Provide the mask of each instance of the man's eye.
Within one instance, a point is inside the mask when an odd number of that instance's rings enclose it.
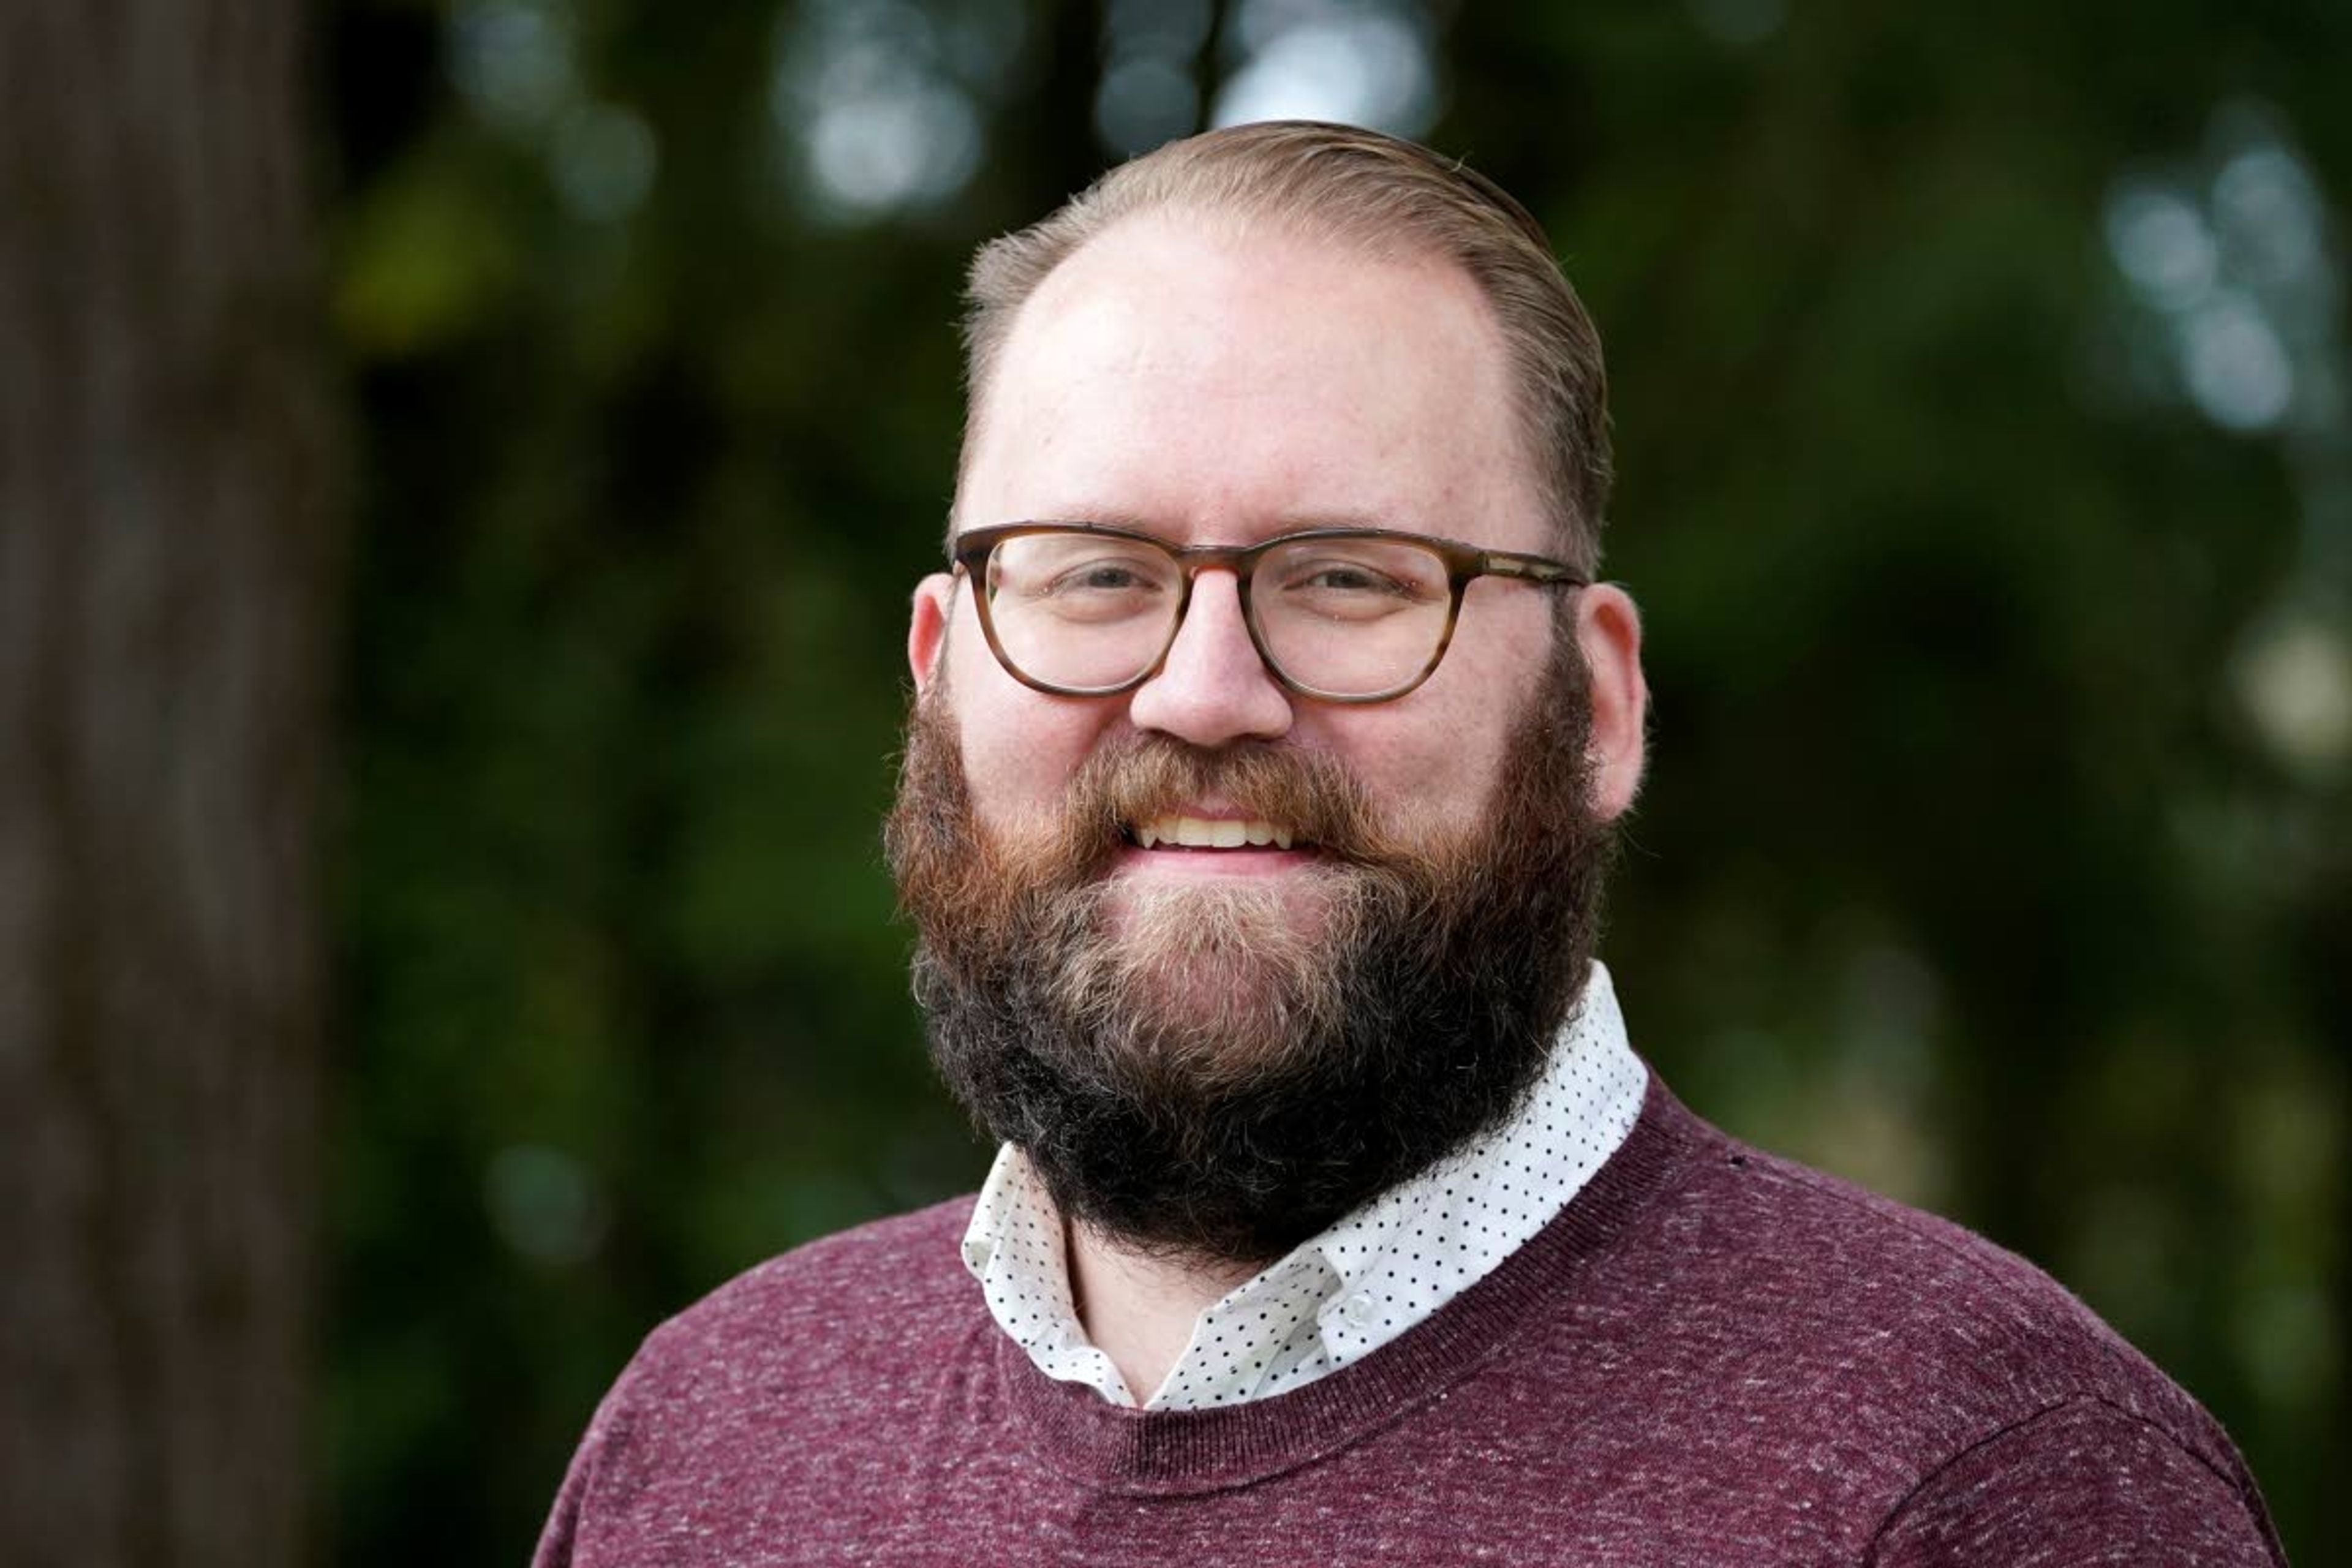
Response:
[[[1333,592],[1372,595],[1399,594],[1406,591],[1404,584],[1383,574],[1356,563],[1340,563],[1322,566],[1304,574],[1293,584],[1297,587]]]
[[[1066,571],[1060,574],[1049,586],[1048,592],[1127,592],[1153,585],[1143,573],[1133,564],[1123,563],[1099,563]]]
[[[1408,599],[1416,596],[1412,584],[1366,563],[1341,560],[1302,563],[1286,573],[1281,587],[1287,594],[1370,602],[1391,598]]]
[[[1171,570],[1162,563],[1129,555],[1098,555],[1055,563],[1021,582],[1015,590],[1017,599],[1039,614],[1055,616],[1066,622],[1105,623],[1164,613],[1173,591]]]

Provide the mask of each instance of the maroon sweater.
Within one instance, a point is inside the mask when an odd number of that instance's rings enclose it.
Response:
[[[992,1321],[957,1254],[969,1199],[814,1243],[740,1278],[652,1335],[598,1413],[558,1499],[536,1561],[555,1564],[1133,1563],[1547,1563],[1698,1568],[1800,1564],[2283,1564],[2256,1487],[2223,1432],[2195,1403],[2043,1274],[1968,1232],[1738,1144],[1683,1109],[1654,1079],[1643,1117],[1624,1145],[1552,1224],[1451,1305],[1360,1363],[1289,1394],[1223,1410],[1141,1414],[1040,1373]]]

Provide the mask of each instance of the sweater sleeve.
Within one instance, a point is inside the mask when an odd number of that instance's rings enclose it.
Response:
[[[2200,1456],[2151,1422],[2095,1399],[2079,1399],[2047,1409],[1967,1450],[1924,1481],[1884,1523],[1865,1560],[1866,1568],[1968,1568],[1996,1564],[2023,1568],[2085,1568],[2092,1564],[2193,1564],[2204,1568],[2285,1568],[2285,1557],[2250,1478]]]

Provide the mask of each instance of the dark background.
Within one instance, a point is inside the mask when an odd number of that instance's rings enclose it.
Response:
[[[331,27],[335,317],[361,417],[362,522],[352,580],[326,1451],[341,1559],[517,1558],[598,1394],[648,1326],[751,1262],[827,1230],[970,1187],[984,1163],[924,1067],[875,834],[903,706],[906,595],[936,558],[959,426],[954,300],[972,245],[1044,213],[1130,144],[1185,130],[1253,64],[1286,109],[1381,121],[1474,161],[1543,218],[1609,344],[1620,460],[1608,565],[1647,608],[1656,752],[1607,944],[1638,1043],[1686,1099],[1732,1129],[1966,1221],[2050,1268],[2213,1407],[2241,1439],[2303,1562],[2345,1560],[2320,1489],[2343,1444],[2345,1032],[2352,1015],[2352,663],[2341,195],[2352,177],[2351,12],[2175,6],[1774,5],[1466,6],[832,4],[345,5]]]
[[[316,988],[299,1052],[241,1067],[309,1125],[261,1184],[300,1264],[276,1289],[317,1329],[297,1366],[311,1561],[520,1563],[594,1403],[647,1329],[732,1274],[804,1238],[972,1186],[987,1157],[929,1078],[877,838],[903,710],[907,595],[937,557],[960,425],[956,294],[972,246],[1042,214],[1118,156],[1220,117],[1301,113],[1382,124],[1468,158],[1542,217],[1609,345],[1620,466],[1607,567],[1645,607],[1655,744],[1606,944],[1636,1043],[1687,1102],[1733,1131],[1969,1224],[2048,1268],[2209,1405],[2244,1447],[2298,1563],[2352,1562],[2337,1475],[2347,1447],[2347,1059],[2352,1009],[2352,373],[2344,321],[2352,7],[2271,4],[1885,5],[1843,0],[1568,4],[738,0],[336,0],[278,60],[310,219],[304,345],[323,482],[295,512],[335,542],[312,552],[317,774],[258,772],[255,813],[310,824]],[[135,1134],[110,1232],[134,1233],[172,1168]],[[69,1271],[129,1323],[137,1276]],[[23,758],[65,756],[64,721],[24,729]],[[57,710],[126,711],[122,687],[91,687]],[[159,1523],[121,1561],[179,1562]],[[243,101],[227,76],[191,123]]]

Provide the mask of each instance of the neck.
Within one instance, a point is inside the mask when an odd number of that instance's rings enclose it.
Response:
[[[1257,1271],[1255,1266],[1140,1254],[1077,1224],[1068,1226],[1069,1277],[1077,1314],[1090,1340],[1110,1358],[1138,1405],[1150,1402],[1182,1354],[1201,1313]]]

